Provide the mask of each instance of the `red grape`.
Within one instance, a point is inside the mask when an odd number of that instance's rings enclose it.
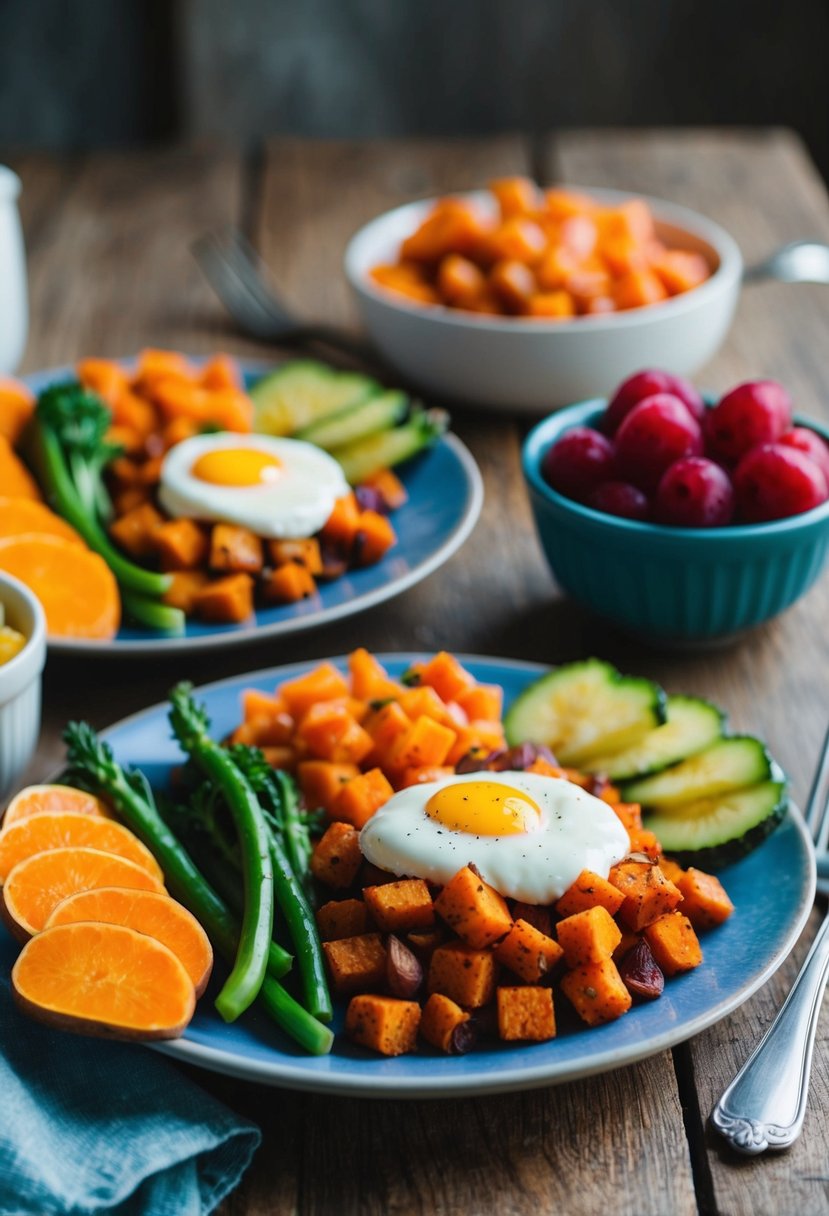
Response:
[[[791,399],[783,386],[773,381],[758,381],[741,384],[726,394],[712,410],[708,411],[705,420],[705,431],[708,451],[713,458],[728,464],[735,464],[754,446],[776,442],[791,425]]]
[[[795,426],[780,437],[778,443],[800,450],[812,460],[821,470],[829,483],[829,445],[815,432],[805,427]]]
[[[614,464],[614,447],[606,437],[590,427],[579,426],[567,431],[547,451],[542,461],[541,472],[546,482],[563,495],[578,500],[583,500],[595,486],[612,476]]]
[[[820,469],[810,458],[796,448],[780,444],[765,444],[753,449],[744,456],[733,475],[740,517],[748,522],[778,519],[808,511],[826,501],[829,496],[827,481]]]
[[[646,520],[649,512],[648,499],[641,490],[629,483],[617,481],[607,481],[596,487],[588,497],[587,504],[596,510],[613,515],[636,520]]]
[[[623,382],[617,389],[609,403],[602,420],[602,429],[608,434],[614,435],[623,420],[642,400],[659,393],[669,393],[679,399],[699,423],[706,412],[703,398],[689,381],[664,371],[651,369],[636,373]]]
[[[647,492],[655,490],[664,471],[677,460],[685,456],[700,455],[703,449],[702,432],[700,426],[682,402],[671,394],[658,393],[640,402],[625,418],[616,435],[617,465],[623,477]]]
[[[727,525],[733,517],[735,501],[734,489],[727,474],[718,464],[701,457],[687,457],[672,464],[663,475],[658,487],[655,502],[655,517],[660,523],[672,526],[700,528]]]

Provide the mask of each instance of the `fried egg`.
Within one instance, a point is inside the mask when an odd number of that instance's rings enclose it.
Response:
[[[366,824],[359,835],[363,856],[379,867],[398,876],[418,877],[445,885],[462,866],[473,863],[483,879],[503,895],[534,904],[548,904],[561,897],[585,868],[604,877],[630,850],[628,834],[613,810],[604,802],[566,780],[523,772],[476,772],[410,787],[395,794]]]
[[[322,449],[303,441],[265,436],[219,433],[195,436],[172,447],[163,460],[160,477],[159,502],[170,516],[241,525],[268,539],[297,539],[311,536],[325,524],[337,499],[350,491],[339,463]]]

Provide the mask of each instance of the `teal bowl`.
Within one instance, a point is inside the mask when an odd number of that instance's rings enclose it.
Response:
[[[557,582],[572,598],[621,627],[664,644],[714,643],[726,640],[781,613],[806,592],[822,572],[829,546],[829,502],[799,515],[772,522],[707,529],[685,529],[633,521],[601,513],[556,493],[541,477],[541,462],[549,446],[566,431],[578,425],[596,426],[607,402],[595,399],[565,408],[542,421],[529,434],[523,447],[523,466],[540,541]],[[829,441],[829,430],[810,419],[797,418],[797,424],[810,427]]]

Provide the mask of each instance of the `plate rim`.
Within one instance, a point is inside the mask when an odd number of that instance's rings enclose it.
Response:
[[[234,1053],[182,1039],[148,1045],[154,1050],[186,1063],[228,1076],[273,1087],[338,1096],[408,1100],[455,1097],[524,1091],[568,1082],[637,1063],[689,1039],[722,1020],[754,995],[787,959],[807,923],[814,904],[816,884],[816,866],[813,844],[800,809],[790,800],[789,816],[804,850],[808,876],[794,920],[779,950],[749,984],[688,1021],[627,1049],[612,1048],[565,1066],[543,1065],[531,1070],[524,1065],[488,1078],[450,1076],[443,1080],[376,1076],[370,1083],[358,1075],[310,1073],[287,1058],[272,1065],[261,1061],[247,1061]],[[284,679],[319,662],[346,663],[348,655],[343,654],[323,659],[302,660],[239,673],[201,685],[194,690],[197,695],[241,684],[247,679]],[[483,664],[542,675],[551,665],[497,656],[458,654],[457,659],[467,665]],[[100,735],[107,740],[110,733],[162,710],[166,702],[156,702],[107,726]],[[390,660],[410,663],[424,658],[425,651],[379,652],[375,657],[383,664]]]
[[[264,625],[255,624],[230,633],[218,633],[188,638],[161,634],[154,638],[135,640],[47,639],[47,647],[50,654],[98,659],[115,658],[131,659],[159,654],[176,655],[214,649],[227,649],[309,632],[371,609],[409,590],[438,570],[461,548],[473,531],[480,517],[484,501],[484,486],[481,471],[469,448],[452,430],[438,437],[437,445],[445,444],[458,461],[466,478],[466,500],[460,522],[438,548],[404,574],[396,576],[382,586],[306,617],[291,617]],[[73,363],[26,373],[21,378],[23,384],[75,371]],[[255,367],[259,370],[278,367],[280,364],[235,356],[242,370]],[[135,361],[135,355],[112,360],[126,365]],[[186,356],[196,362],[210,356]]]

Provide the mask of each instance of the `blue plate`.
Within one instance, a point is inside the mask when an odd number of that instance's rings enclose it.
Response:
[[[52,651],[95,656],[157,655],[159,651],[174,653],[220,647],[306,631],[368,609],[403,592],[433,573],[464,543],[477,521],[483,501],[482,477],[472,456],[456,435],[447,434],[421,456],[404,465],[399,473],[408,493],[409,501],[393,513],[392,520],[399,541],[377,565],[350,571],[346,576],[320,587],[316,595],[297,604],[260,608],[251,620],[237,625],[217,625],[188,621],[183,635],[172,636],[124,625],[113,641],[50,639],[49,646]],[[34,392],[42,391],[48,385],[77,375],[73,367],[62,367],[24,377]],[[268,365],[239,361],[248,384],[270,369]]]
[[[418,1053],[387,1060],[353,1046],[338,1034],[332,1054],[322,1059],[305,1055],[254,1009],[233,1025],[224,1024],[212,1007],[210,988],[182,1039],[159,1045],[159,1049],[183,1061],[223,1073],[278,1086],[312,1091],[375,1097],[452,1097],[465,1093],[487,1093],[540,1087],[616,1068],[664,1050],[696,1034],[728,1014],[759,988],[788,955],[807,920],[815,894],[815,867],[812,847],[800,814],[794,809],[773,836],[750,856],[726,870],[721,877],[736,907],[730,921],[703,938],[705,961],[696,971],[669,981],[659,1001],[638,1007],[615,1023],[589,1030],[579,1025],[563,998],[555,1002],[560,1035],[546,1044],[495,1046],[453,1058],[424,1048]],[[139,766],[159,789],[165,785],[171,769],[182,757],[170,734],[165,705],[157,705],[125,720],[104,732],[120,762]],[[206,703],[216,737],[222,737],[239,722],[241,690],[252,687],[271,692],[277,683],[308,670],[313,664],[303,663],[235,677],[205,686],[198,694]],[[479,681],[502,685],[508,703],[546,668],[512,661],[461,657]],[[393,675],[400,675],[419,655],[379,656]],[[11,966],[17,948],[5,934],[0,944],[0,965]],[[340,1011],[334,1029],[343,1025]]]

